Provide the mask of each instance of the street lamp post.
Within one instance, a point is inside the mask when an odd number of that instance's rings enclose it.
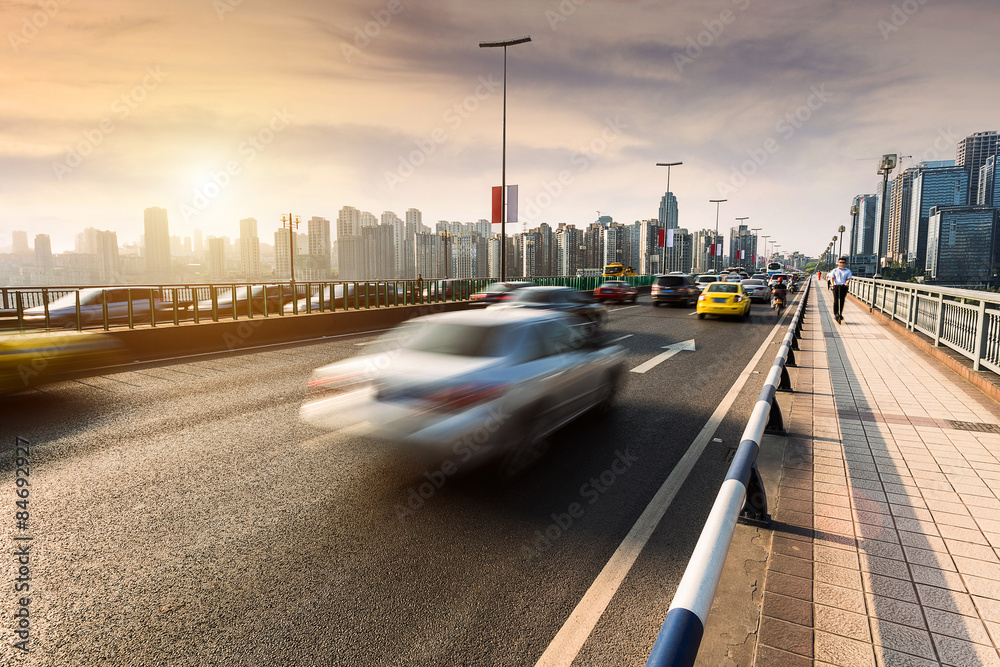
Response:
[[[669,221],[670,185],[670,172],[672,166],[682,165],[682,162],[673,162],[669,163],[656,163],[656,166],[666,166],[668,171],[667,180],[667,186],[665,200],[665,205],[663,231],[663,248],[658,252],[659,262],[659,273],[664,273],[663,269],[665,263],[667,226]]]
[[[532,41],[529,35],[518,39],[494,42],[480,42],[480,48],[502,47],[504,51],[503,86],[502,145],[502,168],[501,201],[500,213],[501,217],[501,270],[500,281],[506,280],[506,243],[505,239],[506,211],[505,149],[506,141],[506,82],[507,60],[507,47]]]
[[[721,207],[721,203],[727,201],[727,199],[720,199],[716,200],[710,200],[710,203],[717,203],[717,217],[715,235],[715,240],[718,244],[719,236],[719,232],[718,228],[719,224],[719,212]],[[714,267],[715,272],[718,273],[718,260],[719,252],[720,248],[716,248]]]
[[[848,269],[854,265],[853,261],[855,245],[854,241],[856,234],[856,225],[858,216],[861,208],[857,205],[853,205],[850,210],[852,218],[852,236],[849,244],[850,262],[849,260]]]
[[[885,216],[886,209],[887,187],[888,177],[892,170],[896,167],[898,156],[897,154],[884,154],[877,173],[883,175],[882,194],[879,204],[880,209],[878,219],[879,223],[879,232],[876,246],[874,250],[876,254],[876,274],[881,274],[882,264],[882,258],[881,251],[882,241],[887,235]]]
[[[840,236],[839,246],[838,253],[838,258],[842,256],[842,247],[843,235],[846,230],[846,226],[842,225],[838,229]]]

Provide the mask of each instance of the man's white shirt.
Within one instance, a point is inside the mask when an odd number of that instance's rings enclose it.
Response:
[[[832,281],[834,285],[845,285],[852,277],[852,272],[847,268],[842,269],[838,267],[829,272],[829,277]]]

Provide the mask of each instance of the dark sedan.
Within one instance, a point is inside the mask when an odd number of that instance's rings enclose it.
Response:
[[[505,281],[491,284],[482,292],[475,293],[471,295],[470,300],[476,303],[492,304],[508,300],[512,298],[517,290],[527,287],[535,286],[535,283],[528,281]]]
[[[589,293],[581,292],[569,287],[549,286],[536,286],[519,289],[512,299],[488,307],[491,308],[533,308],[555,310],[575,315],[591,323],[594,329],[600,328],[607,319],[607,308],[593,299]]]

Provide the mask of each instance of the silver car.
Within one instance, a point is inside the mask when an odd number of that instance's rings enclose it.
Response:
[[[623,347],[604,345],[587,338],[578,319],[562,313],[525,308],[460,311],[417,318],[387,334],[391,342],[383,351],[325,366],[314,371],[300,415],[304,422],[330,430],[348,428],[396,442],[436,459],[452,459],[451,465],[471,468],[480,463],[524,451],[549,434],[593,408],[609,409],[623,374]]]
[[[752,301],[758,301],[769,304],[771,295],[771,289],[764,280],[758,279],[745,279],[740,282]]]

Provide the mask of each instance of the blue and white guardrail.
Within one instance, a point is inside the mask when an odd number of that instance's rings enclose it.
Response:
[[[647,667],[690,667],[694,664],[738,519],[757,525],[769,525],[771,517],[767,514],[766,495],[755,463],[764,433],[785,434],[783,422],[775,396],[778,391],[792,391],[785,366],[795,366],[794,355],[812,280],[809,280],[789,328],[779,350],[742,436],[740,444],[673,599],[663,624],[646,663]]]

